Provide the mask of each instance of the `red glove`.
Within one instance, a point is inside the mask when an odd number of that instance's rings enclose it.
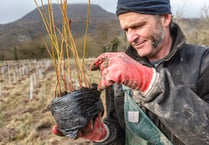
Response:
[[[99,56],[95,61],[90,67],[91,70],[95,70],[100,69],[101,73],[101,80],[98,86],[98,90],[101,90],[107,87],[112,85],[113,83],[122,84],[123,84],[133,89],[139,90],[143,93],[147,91],[152,81],[156,78],[156,74],[155,69],[147,67],[137,62],[121,51],[120,53],[105,53]]]
[[[98,141],[103,140],[108,136],[107,133],[108,135],[108,130],[104,123],[102,122],[101,113],[99,113],[97,118],[94,121],[91,119],[86,127],[80,131],[79,132],[78,137],[84,138],[92,141]]]
[[[83,138],[93,141],[99,141],[105,139],[106,136],[107,138],[108,130],[107,128],[102,121],[101,112],[98,114],[98,116],[94,121],[91,119],[85,128],[81,129],[78,133],[78,138]],[[55,135],[60,136],[64,136],[59,130],[56,124],[52,129],[52,131]]]
[[[64,136],[62,132],[59,130],[57,125],[54,125],[52,129],[53,134],[57,135],[58,136]]]

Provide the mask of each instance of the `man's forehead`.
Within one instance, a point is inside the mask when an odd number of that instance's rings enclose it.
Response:
[[[146,20],[147,19],[149,19],[147,18],[151,16],[146,14],[141,14],[133,12],[129,12],[127,13],[121,14],[119,15],[119,19],[121,24],[126,25],[130,23],[138,22],[142,22]]]

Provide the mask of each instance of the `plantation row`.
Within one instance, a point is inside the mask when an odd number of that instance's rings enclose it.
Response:
[[[12,145],[21,144],[46,144],[53,145],[57,144],[68,145],[80,144],[85,145],[90,145],[91,143],[87,141],[79,140],[74,141],[68,138],[62,138],[54,136],[51,131],[52,126],[55,124],[55,121],[51,114],[49,107],[54,96],[54,91],[56,83],[56,76],[54,66],[52,61],[48,59],[41,60],[31,60],[9,61],[0,61],[0,131],[0,144],[8,144]],[[88,71],[90,78],[91,76],[92,83],[98,82],[100,79],[100,71]],[[88,66],[94,60],[90,58],[84,61]],[[104,100],[104,93],[101,93],[102,100]],[[78,82],[73,82],[75,86],[78,85]],[[73,63],[72,59],[70,63]],[[73,71],[73,77],[75,76]]]
[[[1,61],[0,64],[0,96],[4,96],[4,91],[8,91],[7,89],[11,87],[17,87],[24,81],[28,79],[30,80],[28,86],[29,84],[30,88],[31,92],[36,85],[39,80],[43,79],[43,76],[45,72],[49,69],[52,69],[53,67],[52,61],[47,59],[43,59],[45,60],[29,60],[11,61]]]
[[[9,88],[13,87],[17,88],[19,87],[21,83],[25,83],[25,81],[28,81],[28,85],[30,89],[30,98],[32,98],[32,93],[35,87],[39,81],[43,80],[44,76],[45,74],[46,76],[47,71],[53,71],[51,72],[55,73],[53,62],[49,59],[44,59],[40,60],[29,60],[9,61],[0,61],[0,96],[5,96],[5,95]],[[87,66],[87,68],[92,60],[94,59],[90,58],[86,60]],[[70,60],[72,70],[74,69],[73,60]],[[77,87],[78,86],[78,82],[74,82],[75,87]]]

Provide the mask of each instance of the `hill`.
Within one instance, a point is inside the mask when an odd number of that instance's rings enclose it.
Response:
[[[1,60],[8,59],[14,59],[15,57],[20,59],[23,58],[29,58],[46,57],[47,53],[40,39],[40,34],[45,37],[46,33],[41,17],[37,9],[35,9],[20,19],[12,23],[0,25],[0,52],[1,50],[0,58]],[[112,13],[106,11],[97,5],[91,5],[90,19],[89,30],[89,35],[87,44],[90,49],[96,49],[90,53],[86,52],[88,56],[96,55],[111,47],[112,43],[120,39],[121,32],[119,24],[116,16]],[[87,8],[87,4],[69,4],[68,7],[68,17],[72,20],[71,26],[73,35],[76,39],[79,47],[81,47],[83,38],[85,31],[86,20]],[[53,4],[54,16],[56,21],[56,25],[61,28],[62,17],[61,16],[60,9],[58,4]],[[46,4],[44,8],[47,8]],[[92,54],[92,52],[95,52],[95,54]]]

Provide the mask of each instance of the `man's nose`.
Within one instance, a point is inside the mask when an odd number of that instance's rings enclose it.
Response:
[[[138,35],[134,29],[129,28],[126,32],[128,42],[131,43],[135,41],[138,37]]]

